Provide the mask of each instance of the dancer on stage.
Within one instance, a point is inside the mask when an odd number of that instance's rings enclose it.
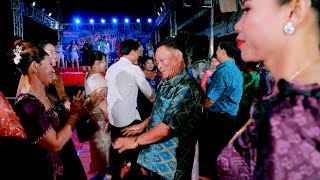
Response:
[[[72,71],[75,72],[74,69],[74,61],[76,61],[77,71],[78,73],[79,71],[79,59],[78,50],[80,50],[80,48],[76,45],[74,40],[73,39],[70,43],[70,45],[68,45],[66,49],[68,49],[70,52],[70,56],[72,67]]]
[[[58,56],[57,63],[58,71],[61,72],[60,69],[60,61],[62,65],[62,72],[65,72],[65,63],[64,59],[65,57],[62,43],[59,40],[56,46],[55,45],[55,49],[56,51]]]

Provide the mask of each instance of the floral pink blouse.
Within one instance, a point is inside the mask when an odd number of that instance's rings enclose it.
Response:
[[[202,89],[205,89],[206,88],[207,82],[209,78],[209,77],[214,73],[208,70],[207,69],[204,73],[204,74],[201,80],[201,85]]]

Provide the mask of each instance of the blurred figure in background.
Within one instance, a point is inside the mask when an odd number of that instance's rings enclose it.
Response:
[[[58,57],[57,60],[57,62],[58,72],[65,72],[65,58],[63,46],[61,42],[59,40],[57,44],[55,47],[56,52]],[[62,71],[60,69],[60,63],[62,66]]]
[[[90,70],[89,61],[90,52],[93,51],[93,44],[92,46],[90,38],[88,38],[86,43],[85,43],[81,49],[82,53],[82,61],[83,71],[86,72],[86,68],[88,65],[88,71]]]
[[[77,46],[74,40],[73,39],[70,43],[70,45],[68,45],[66,49],[68,49],[70,53],[70,58],[72,67],[72,71],[75,72],[74,67],[74,61],[76,64],[77,68],[77,72],[79,72],[80,71],[79,66],[79,59],[78,50],[80,50],[80,47]]]
[[[210,85],[210,78],[212,74],[216,71],[216,68],[220,63],[216,58],[214,54],[210,59],[211,60],[210,62],[210,66],[211,68],[205,71],[203,76],[201,80],[201,86],[204,91],[205,93],[207,88],[206,88],[209,83]]]
[[[236,179],[240,177],[247,179],[320,179],[320,152],[319,148],[320,116],[320,75],[320,0],[241,0],[244,13],[235,25],[235,29],[238,33],[237,40],[238,46],[241,50],[241,57],[246,62],[262,62],[274,77],[277,85],[273,93],[252,105],[250,119],[230,141],[227,147],[220,154],[217,167],[221,179]]]
[[[157,74],[156,72],[152,72],[152,70],[154,67],[154,63],[153,59],[148,56],[144,56],[143,61],[143,71],[145,75],[146,80],[149,82],[151,86],[153,91],[156,92],[157,88],[161,78],[161,75]],[[150,102],[140,90],[139,89],[137,101],[139,113],[141,117],[141,119],[145,119],[149,117],[150,117],[151,111],[153,106],[153,102]]]

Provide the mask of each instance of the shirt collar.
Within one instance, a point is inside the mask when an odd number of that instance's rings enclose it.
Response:
[[[233,59],[229,59],[231,60],[227,60],[219,64],[216,68],[217,69],[219,69],[232,64],[235,64],[235,60]]]
[[[188,75],[187,69],[185,68],[183,68],[177,75],[170,79],[163,79],[163,85],[170,85],[174,86],[178,84],[186,75]]]
[[[125,57],[121,57],[120,60],[125,62],[133,64],[129,59]]]

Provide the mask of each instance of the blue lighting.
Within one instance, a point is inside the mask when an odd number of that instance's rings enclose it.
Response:
[[[105,24],[106,23],[110,23],[111,20],[111,23],[116,24],[118,23],[118,21],[125,24],[130,24],[132,20],[133,23],[137,22],[136,23],[138,24],[143,23],[147,23],[152,24],[153,22],[153,18],[150,17],[145,19],[138,18],[132,19],[129,18],[131,17],[125,17],[120,19],[119,20],[117,16],[116,18],[115,16],[110,18],[110,20],[107,19],[103,17],[99,17],[99,19],[96,19],[93,17],[92,16],[87,19],[83,19],[82,17],[78,16],[74,16],[72,20],[75,24],[80,24],[84,22],[92,24],[97,23]],[[51,13],[46,13],[49,17],[53,16],[53,13],[49,12]]]

